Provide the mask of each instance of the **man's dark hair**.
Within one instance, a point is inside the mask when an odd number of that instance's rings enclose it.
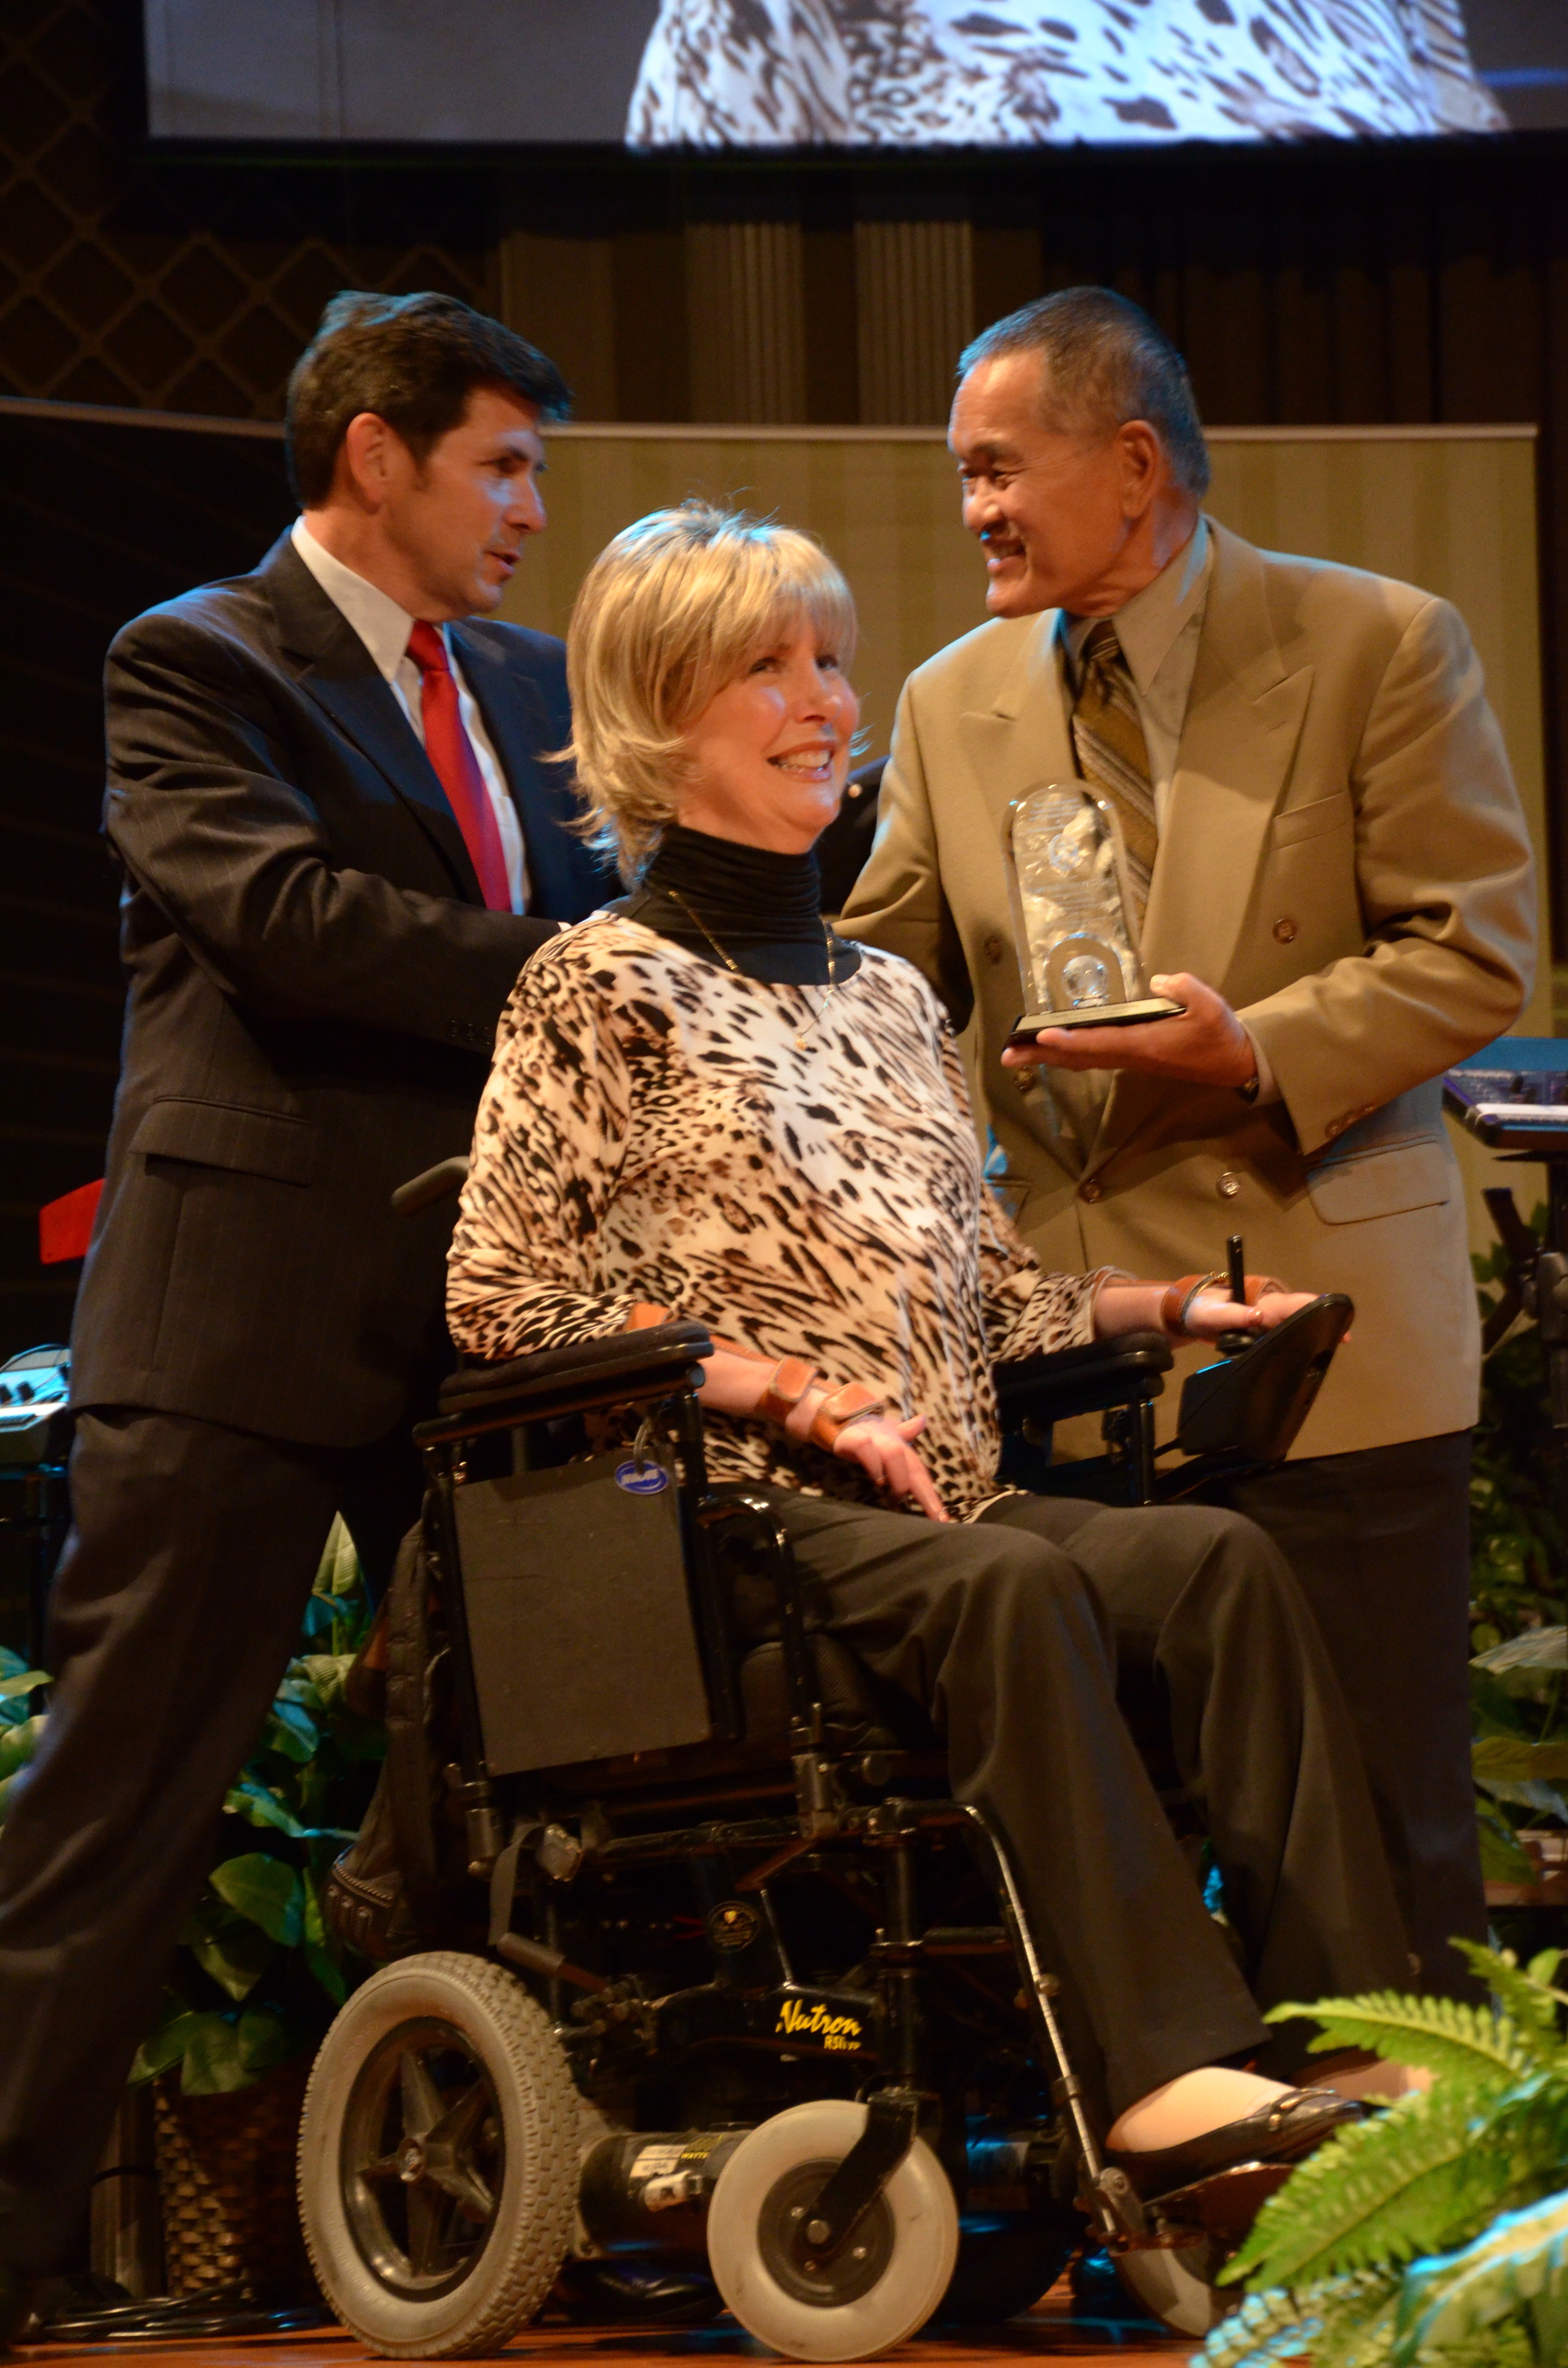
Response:
[[[328,302],[315,335],[290,375],[286,409],[288,462],[293,488],[303,508],[321,507],[330,495],[337,456],[351,419],[372,412],[395,429],[421,466],[436,442],[461,422],[472,392],[486,387],[511,393],[550,419],[564,418],[571,407],[571,393],[554,364],[517,334],[449,295],[431,291],[392,297],[347,290]]]
[[[1015,354],[1038,353],[1044,366],[1045,416],[1051,427],[1108,438],[1128,420],[1145,419],[1161,438],[1176,484],[1194,497],[1202,497],[1211,479],[1209,456],[1192,388],[1181,356],[1152,318],[1138,306],[1109,289],[1087,286],[1069,289],[1038,300],[985,329],[965,348],[959,365],[960,378],[980,364]]]

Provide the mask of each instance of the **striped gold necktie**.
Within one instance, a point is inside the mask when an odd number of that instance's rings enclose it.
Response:
[[[1147,746],[1138,713],[1132,680],[1111,619],[1096,621],[1079,653],[1079,689],[1072,712],[1072,733],[1078,765],[1084,779],[1108,799],[1120,824],[1138,925],[1142,928],[1157,847],[1156,814]]]

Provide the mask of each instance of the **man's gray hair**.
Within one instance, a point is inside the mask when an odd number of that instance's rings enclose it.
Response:
[[[1128,420],[1145,419],[1162,439],[1176,484],[1198,499],[1207,491],[1210,478],[1209,453],[1183,358],[1152,318],[1136,304],[1106,287],[1071,288],[1038,300],[984,329],[965,349],[958,365],[960,379],[978,365],[1017,354],[1038,353],[1044,366],[1044,413],[1051,427],[1109,438]]]

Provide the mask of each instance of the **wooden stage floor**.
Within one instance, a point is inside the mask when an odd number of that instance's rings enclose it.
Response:
[[[1043,2362],[1114,2363],[1119,2368],[1173,2368],[1197,2347],[1189,2340],[1164,2338],[1147,2325],[1105,2320],[1074,2320],[1064,2283],[1032,2311],[1002,2326],[921,2339],[884,2356],[903,2368],[981,2368],[981,2363]],[[168,2343],[56,2344],[19,2347],[14,2357],[19,2368],[72,2368],[72,2362],[106,2362],[118,2354],[141,2368],[358,2368],[372,2357],[341,2330],[331,2327],[291,2335]],[[525,2330],[501,2356],[520,2368],[584,2368],[603,2362],[606,2368],[680,2368],[680,2363],[726,2360],[769,2361],[775,2357],[727,2319],[713,2327],[653,2336],[609,2328],[551,2326]]]

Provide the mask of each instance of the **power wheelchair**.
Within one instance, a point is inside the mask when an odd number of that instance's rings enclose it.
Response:
[[[1003,1838],[949,1792],[937,1736],[810,1619],[798,1570],[765,1497],[708,1482],[699,1403],[702,1327],[677,1323],[454,1375],[417,1437],[429,1476],[422,1524],[406,1543],[390,1599],[385,1683],[390,1759],[369,1821],[327,1890],[337,1930],[385,1962],[342,2009],[317,2057],[302,2116],[298,2176],[306,2241],[324,2295],[342,2321],[383,2357],[452,2358],[494,2351],[541,2308],[568,2255],[705,2267],[741,2325],[786,2357],[841,2362],[881,2353],[931,2319],[998,2321],[1039,2299],[1085,2240],[1108,2245],[1125,2283],[1175,2331],[1202,2333],[1220,2312],[1213,2276],[1280,2172],[1252,2166],[1149,2203],[1102,2157]],[[1327,1298],[1187,1382],[1175,1471],[1158,1469],[1152,1412],[1171,1352],[1156,1334],[1096,1344],[1001,1372],[1006,1477],[1115,1502],[1154,1502],[1285,1454],[1350,1318],[1347,1301]],[[1050,1463],[1051,1425],[1101,1411],[1108,1453],[1080,1465]],[[743,1649],[733,1612],[737,1583],[769,1589],[776,1635]],[[631,1450],[598,1452],[594,1429],[612,1409]]]

